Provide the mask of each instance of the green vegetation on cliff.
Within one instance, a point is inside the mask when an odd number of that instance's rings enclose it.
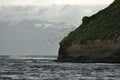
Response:
[[[94,15],[90,17],[84,17],[82,21],[83,21],[82,25],[79,26],[76,30],[72,32],[66,37],[61,41],[60,45],[67,46],[72,44],[73,43],[80,43],[82,44],[87,42],[88,41],[101,40],[107,40],[111,39],[114,40],[114,39],[116,40],[120,35],[120,0],[115,0],[110,6]]]

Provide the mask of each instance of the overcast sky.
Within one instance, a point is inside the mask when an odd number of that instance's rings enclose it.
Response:
[[[11,5],[18,5],[25,6],[30,5],[34,5],[39,6],[37,5],[42,6],[43,6],[46,5],[44,6],[54,4],[59,5],[63,4],[76,5],[76,4],[79,5],[92,5],[105,4],[109,4],[113,2],[115,0],[0,0],[0,6],[4,6],[8,5],[6,6]]]
[[[64,37],[66,33],[70,33],[68,32],[74,29],[72,28],[79,26],[81,22],[82,17],[85,16],[89,16],[103,9],[113,2],[113,0],[0,0],[0,45],[0,55],[3,54],[18,55],[27,54],[34,55],[42,55],[46,54],[47,55],[51,54],[56,55],[58,54],[59,44],[60,40]],[[60,22],[64,22],[66,24],[64,24]],[[74,6],[70,6],[70,5],[74,5]],[[79,5],[80,6],[75,6],[77,5]]]

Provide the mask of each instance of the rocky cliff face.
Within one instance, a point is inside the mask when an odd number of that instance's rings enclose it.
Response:
[[[59,52],[58,61],[77,62],[101,62],[116,63],[120,63],[120,0],[115,0],[110,6],[94,15],[90,17],[84,17],[83,20],[83,24],[76,29],[76,30],[72,32],[66,37],[61,41],[60,46]]]

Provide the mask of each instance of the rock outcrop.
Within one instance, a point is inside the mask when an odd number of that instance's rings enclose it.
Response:
[[[88,62],[113,63],[120,63],[120,0],[115,0],[110,6],[94,15],[90,17],[85,17],[84,16],[82,25],[79,26],[76,30],[72,32],[60,42],[60,46],[58,58],[58,61],[69,62]]]

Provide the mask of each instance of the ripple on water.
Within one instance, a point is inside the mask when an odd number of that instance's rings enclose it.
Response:
[[[0,80],[120,80],[120,65],[118,64],[90,64],[74,63],[60,63],[48,61],[38,60],[18,60],[12,59],[14,60],[10,60],[4,59],[6,60],[0,60],[1,64],[0,65]]]

